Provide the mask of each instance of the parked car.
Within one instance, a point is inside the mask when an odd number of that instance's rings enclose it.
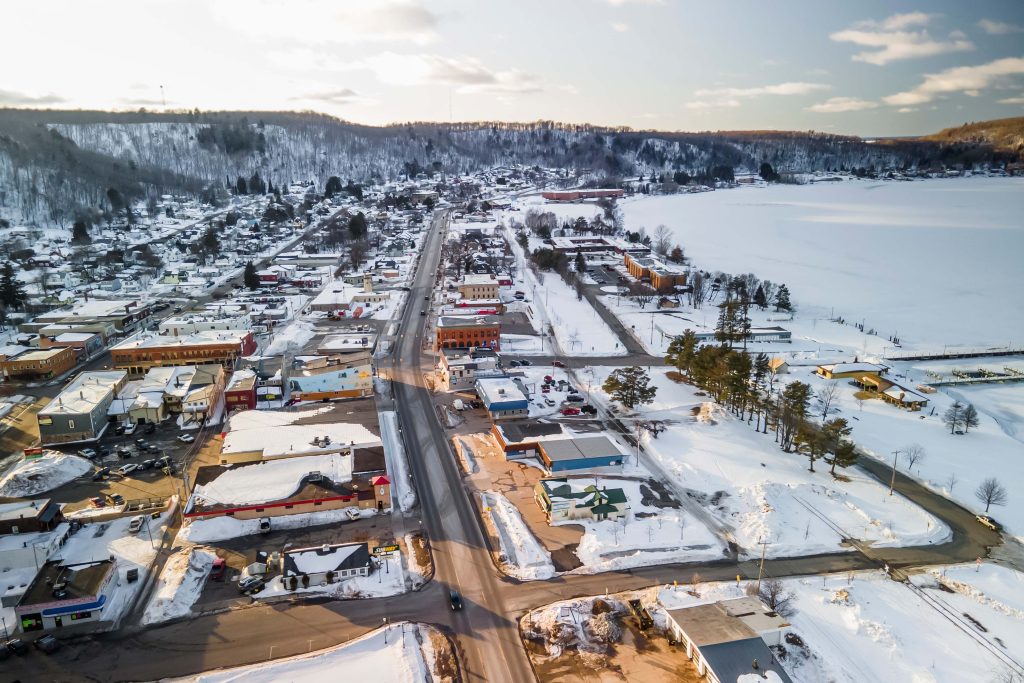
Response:
[[[567,407],[561,408],[560,413],[565,416],[574,416],[580,414],[580,409],[575,407]]]
[[[426,316],[427,313],[426,310],[421,310],[420,312],[420,316]]]
[[[545,397],[544,400],[544,404],[548,406],[549,407],[553,407],[557,404],[554,400],[549,397]]]
[[[226,561],[222,558],[216,558],[213,564],[209,576],[209,580],[219,582],[224,580],[226,568]]]
[[[56,651],[60,648],[60,642],[53,636],[48,633],[35,641],[35,647],[46,654],[50,654]]]
[[[133,463],[129,463],[120,467],[115,471],[122,476],[127,476],[139,469],[139,466]]]
[[[544,382],[550,384],[550,383],[554,383],[554,378],[550,375],[545,375],[544,378]]]
[[[19,656],[24,656],[28,651],[28,646],[25,642],[18,638],[13,638],[6,641],[5,646],[8,651]]]
[[[579,406],[581,413],[593,415],[597,415],[597,410],[594,406],[587,404]]]
[[[137,428],[136,424],[127,424],[121,433],[125,435],[130,435],[134,434]]]
[[[156,424],[154,423],[148,423],[145,429],[145,434],[150,434],[155,433],[156,429]]]
[[[101,481],[110,473],[111,469],[110,467],[102,467],[95,472],[92,476],[92,481]]]
[[[555,360],[552,362],[552,366],[558,368],[564,368],[566,367],[565,363],[559,360]]]
[[[107,496],[107,499],[110,504],[114,506],[121,506],[125,504],[125,499],[119,494],[112,494]]]
[[[128,527],[128,531],[133,534],[139,532],[145,522],[145,518],[141,515],[138,515],[131,518]]]
[[[541,390],[542,393],[546,394],[550,393],[551,389],[549,385],[545,384],[546,385],[542,385]]]
[[[140,448],[144,448],[147,442],[144,438],[140,438],[135,440],[135,444]]]
[[[521,359],[519,362],[521,367],[527,367],[532,365],[532,362],[526,359]]]
[[[249,575],[240,579],[238,583],[238,588],[241,593],[249,593],[256,592],[265,585],[265,581],[263,577],[255,575]]]
[[[976,520],[984,526],[988,527],[992,530],[997,532],[1002,530],[1002,526],[991,517],[987,515],[983,514],[976,515]]]
[[[147,443],[145,446],[145,450],[149,452],[157,452],[160,450],[155,444]]]
[[[90,499],[90,503],[92,507],[97,508],[101,508],[106,506],[106,500],[102,497],[97,496]]]
[[[96,458],[98,454],[97,451],[91,448],[85,448],[78,451],[78,455],[88,459],[92,459]]]
[[[124,424],[119,423],[115,427],[114,431],[116,436],[117,435],[123,435],[125,432],[125,428],[126,428]]]
[[[457,591],[452,590],[450,593],[450,606],[453,611],[459,611],[463,609],[463,602],[460,595]]]
[[[189,434],[182,434],[177,437],[177,441],[184,443],[191,443],[195,440],[193,436]]]
[[[587,400],[581,395],[577,393],[575,394],[570,394],[566,396],[565,401],[571,403],[583,403]]]
[[[125,459],[131,458],[133,456],[133,452],[130,448],[122,446],[117,449],[117,453],[120,458]]]
[[[140,463],[140,470],[148,470],[153,468],[156,463],[156,459],[148,459]]]
[[[101,457],[105,457],[111,454],[111,449],[103,445],[99,445],[101,446],[97,446],[97,451]]]

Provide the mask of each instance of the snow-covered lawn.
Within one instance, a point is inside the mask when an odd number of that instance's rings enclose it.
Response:
[[[503,558],[503,569],[508,574],[522,580],[540,580],[552,578],[556,573],[548,552],[533,534],[523,520],[517,508],[504,496],[493,491],[481,492],[481,502],[485,517],[493,527],[498,537]]]
[[[911,182],[851,181],[801,186],[748,187],[694,194],[631,198],[620,202],[627,230],[645,226],[649,235],[661,223],[669,227],[690,258],[702,269],[735,273],[753,272],[761,278],[788,285],[799,308],[835,313],[881,330],[882,340],[895,333],[907,344],[941,348],[945,344],[1004,344],[1024,340],[1024,316],[1007,314],[1017,308],[1015,280],[1020,270],[1018,255],[1024,251],[1024,178],[961,178]]]
[[[951,535],[947,526],[898,494],[890,496],[886,487],[854,468],[839,471],[850,481],[837,481],[828,472],[828,466],[819,460],[814,473],[808,472],[808,460],[802,455],[781,452],[771,435],[757,433],[752,426],[695,393],[693,386],[672,382],[662,369],[652,372],[652,383],[659,388],[654,403],[639,411],[645,419],[663,420],[667,429],[656,438],[645,432],[641,439],[654,467],[662,469],[678,488],[691,491],[711,513],[730,529],[743,554],[756,554],[759,542],[767,542],[768,556],[782,556],[842,550],[840,535],[821,519],[822,515],[855,539],[877,546],[901,546],[943,542]],[[611,368],[596,368],[602,379]]]
[[[647,565],[719,559],[723,557],[725,546],[715,535],[702,524],[679,508],[663,508],[642,504],[641,481],[602,476],[598,479],[571,479],[572,485],[583,488],[592,484],[604,488],[622,488],[630,505],[630,514],[621,521],[609,520],[600,521],[578,520],[559,521],[555,524],[576,524],[584,527],[585,532],[575,552],[584,566],[573,571],[577,573],[594,573]]]
[[[0,480],[0,497],[30,497],[59,487],[74,480],[92,470],[92,464],[84,458],[78,456],[48,450],[42,456],[23,459],[10,469]]]
[[[338,678],[396,683],[417,683],[439,680],[433,673],[436,654],[431,643],[429,626],[402,622],[387,626],[387,636],[384,629],[379,629],[360,638],[335,647],[313,653],[242,667],[211,671],[192,677],[176,680],[197,683],[280,683],[284,681],[310,683],[334,683]]]
[[[186,547],[175,552],[167,561],[158,579],[155,589],[142,617],[141,624],[153,624],[188,615],[192,606],[200,596],[216,556],[212,550],[198,547]]]
[[[416,504],[416,495],[411,483],[407,458],[402,439],[398,429],[397,416],[394,411],[380,411],[379,416],[379,422],[381,433],[381,439],[384,445],[392,487],[393,497],[398,507],[404,512],[408,512]]]
[[[838,386],[839,402],[837,416],[846,418],[853,429],[851,437],[862,449],[888,464],[892,463],[894,451],[901,450],[897,463],[898,468],[976,512],[984,512],[984,506],[975,495],[976,488],[985,478],[996,477],[1010,490],[1006,506],[993,506],[989,512],[1014,535],[1024,539],[1024,496],[1016,495],[1013,484],[1024,479],[1024,448],[1018,426],[1024,422],[1024,382],[999,384],[941,387],[935,393],[927,394],[929,405],[920,412],[907,412],[879,400],[869,399],[859,403],[854,397],[857,388],[840,379]],[[974,404],[979,412],[979,426],[962,435],[952,434],[942,421],[942,414],[956,398]],[[888,375],[901,383],[909,370],[912,387],[929,379],[925,371],[934,365],[930,363],[896,363]],[[911,470],[905,455],[906,447],[916,444],[923,447],[925,455]],[[811,374],[809,368],[804,372],[786,377],[808,382],[818,391],[828,383]],[[976,367],[965,360],[962,367]]]
[[[218,517],[210,519],[196,520],[183,527],[179,532],[176,542],[208,543],[260,533],[260,519],[243,520],[230,517]],[[273,518],[271,523],[274,530],[293,529],[346,522],[355,518],[366,517],[376,514],[376,510],[351,507],[343,509],[309,513],[304,513]]]

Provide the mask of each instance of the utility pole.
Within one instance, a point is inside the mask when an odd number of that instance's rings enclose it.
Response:
[[[762,552],[760,561],[759,565],[759,569],[757,583],[757,591],[759,594],[763,570],[764,563],[765,561],[766,547],[768,543],[767,541],[758,541],[762,546]]]
[[[898,455],[901,451],[896,449],[893,453],[894,457],[892,468],[891,479],[890,484],[889,495],[892,496],[893,495],[894,485],[896,473],[896,467],[897,463]]]

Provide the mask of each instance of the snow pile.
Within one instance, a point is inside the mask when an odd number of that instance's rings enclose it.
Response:
[[[335,683],[342,671],[345,679],[386,681],[390,683],[419,683],[436,680],[431,663],[434,657],[429,636],[432,629],[427,626],[401,622],[388,626],[388,637],[382,628],[358,639],[314,653],[246,666],[209,672],[193,677],[177,680],[198,683],[278,683],[282,681],[302,681],[306,683]],[[407,647],[402,636],[403,628],[411,644],[420,643],[419,647]]]
[[[569,649],[576,650],[579,655],[592,654],[605,654],[621,637],[621,629],[616,619],[627,611],[626,604],[615,597],[587,597],[554,603],[528,613],[522,620],[525,639],[542,641],[548,655],[555,659]]]
[[[196,519],[181,529],[177,538],[177,542],[210,543],[260,533],[260,519],[243,520],[225,516],[206,519]],[[343,522],[376,514],[375,510],[351,507],[343,509],[309,513],[303,513],[273,518],[271,522],[273,530],[295,529]]]
[[[264,351],[264,355],[271,356],[281,355],[287,352],[295,353],[301,350],[315,335],[314,326],[311,322],[300,320],[294,320],[283,329],[273,335],[273,339]]]
[[[391,474],[392,495],[397,505],[404,513],[412,509],[416,502],[416,495],[411,483],[411,477],[409,473],[407,457],[397,422],[397,414],[393,411],[380,411],[379,416],[379,422],[382,440],[388,465],[388,470]]]
[[[488,491],[481,494],[482,506],[490,512],[485,518],[490,521],[498,537],[501,549],[503,570],[509,575],[522,580],[540,580],[552,578],[556,573],[548,552],[528,528],[516,507],[502,495],[493,491]]]
[[[24,459],[8,471],[0,481],[0,497],[30,497],[57,488],[74,480],[92,470],[92,464],[82,457],[48,450],[43,456]]]
[[[191,607],[200,596],[216,556],[210,548],[185,548],[176,552],[168,559],[158,580],[154,593],[146,608],[141,621],[143,625],[153,624],[189,615]]]
[[[304,478],[310,474],[316,472],[336,483],[344,483],[352,480],[352,456],[348,453],[334,453],[318,456],[305,456],[260,462],[227,470],[209,483],[195,486],[194,497],[212,503],[247,505],[281,500],[295,493],[301,486]]]

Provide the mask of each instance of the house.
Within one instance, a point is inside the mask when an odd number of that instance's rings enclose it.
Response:
[[[816,370],[816,374],[826,379],[858,378],[867,375],[871,375],[880,377],[888,372],[889,368],[883,365],[863,362],[855,362],[851,363],[842,363],[819,365]]]
[[[494,275],[488,274],[466,274],[463,278],[463,282],[458,286],[458,290],[463,299],[474,300],[494,300],[498,299],[499,293],[499,284],[497,279]]]
[[[790,366],[786,360],[781,357],[777,356],[770,359],[769,364],[769,371],[775,375],[788,374]]]
[[[441,384],[449,390],[462,389],[472,386],[479,373],[486,373],[496,371],[498,362],[498,356],[493,350],[485,348],[467,350],[463,349],[441,349],[438,365],[438,373]]]
[[[373,566],[367,543],[352,543],[348,544],[326,544],[317,547],[283,550],[280,559],[280,570],[283,578],[298,577],[308,577],[309,585],[317,585],[323,583],[332,583],[355,577],[366,577],[371,573]]]
[[[500,317],[492,315],[482,315],[478,316],[442,316],[438,318],[434,347],[435,351],[447,348],[458,348],[467,349],[477,347],[489,348],[496,351],[500,350]]]
[[[39,499],[9,499],[5,502],[0,503],[0,535],[50,532],[64,522],[60,505],[48,498]]]
[[[111,359],[114,366],[126,370],[133,375],[142,375],[154,367],[218,363],[231,370],[240,357],[254,354],[257,348],[253,331],[244,330],[217,330],[201,331],[182,336],[159,335],[144,333],[128,339],[111,348]]]
[[[107,371],[91,371],[81,373],[39,412],[36,417],[41,443],[45,445],[94,440],[99,438],[108,425],[107,412],[117,393],[126,382],[127,373],[121,370]]]
[[[0,362],[0,370],[5,378],[10,380],[35,381],[58,377],[70,371],[76,366],[78,359],[77,353],[71,346],[56,346],[51,348],[30,349],[8,358]]]
[[[521,382],[511,378],[503,377],[501,378],[481,378],[476,380],[475,385],[476,392],[483,402],[490,418],[494,421],[527,417],[529,412],[529,396]]]
[[[535,499],[546,515],[549,523],[571,520],[603,521],[608,520],[615,521],[626,517],[630,509],[625,492],[620,488],[599,487],[593,484],[582,487],[567,479],[541,479],[535,486]]]
[[[539,443],[539,454],[543,465],[550,472],[596,468],[622,465],[626,457],[622,449],[606,436],[599,435],[558,440],[544,440]]]
[[[718,602],[697,604],[677,609],[667,610],[669,631],[673,640],[684,644],[687,656],[694,661],[698,674],[705,677],[711,683],[733,683],[739,680],[746,680],[749,675],[759,677],[772,670],[780,683],[793,683],[769,647],[781,644],[783,632],[789,625],[784,618],[769,609],[756,597],[743,597]]]
[[[46,561],[22,596],[14,611],[21,629],[27,633],[43,630],[52,630],[81,623],[102,621],[105,615],[104,607],[108,605],[117,585],[116,564],[110,559],[101,559],[94,561],[67,565],[58,561]]]
[[[854,377],[852,381],[866,392],[891,404],[915,412],[920,410],[928,404],[928,399],[914,391],[887,379],[873,374],[864,374],[858,377]]]

